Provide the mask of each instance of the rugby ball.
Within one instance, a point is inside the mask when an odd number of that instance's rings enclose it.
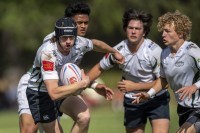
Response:
[[[62,68],[60,72],[60,78],[61,82],[63,85],[67,85],[72,84],[81,80],[81,71],[79,67],[75,64],[71,63],[66,63],[66,64],[62,66]],[[73,94],[73,95],[77,95],[81,93],[82,91],[82,89],[79,90],[74,93]]]

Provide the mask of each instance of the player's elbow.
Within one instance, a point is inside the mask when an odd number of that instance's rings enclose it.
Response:
[[[59,99],[58,95],[56,94],[54,90],[50,90],[52,91],[49,91],[49,95],[52,101],[53,100],[54,101]]]

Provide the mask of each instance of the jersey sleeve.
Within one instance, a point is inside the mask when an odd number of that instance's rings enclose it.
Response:
[[[200,70],[200,48],[195,44],[191,44],[187,47],[188,51],[188,55],[192,57],[195,61],[196,62],[195,65],[196,63],[196,68],[197,68],[199,72]],[[194,83],[198,88],[199,90],[200,88],[200,80],[198,81],[195,83]]]
[[[91,39],[90,41],[90,39],[78,36],[77,35],[75,46],[76,44],[76,48],[81,49],[81,51],[85,53],[93,50],[93,44]]]
[[[55,36],[55,32],[53,32],[51,33],[44,37],[46,38],[43,39],[43,43],[45,43],[50,40],[51,40],[52,37]]]
[[[115,64],[113,55],[111,53],[107,53],[100,61],[100,66],[103,70],[107,70],[113,67],[114,65]]]
[[[164,49],[161,53],[160,66],[160,77],[165,78],[166,78],[163,66],[163,65],[164,51],[165,51]]]
[[[151,57],[150,58],[151,65],[153,69],[153,73],[155,74],[156,78],[159,78],[160,76],[160,58],[162,50],[157,44],[153,44],[156,45],[151,47],[153,48],[150,48],[151,52],[150,51],[151,55],[150,53]]]
[[[59,79],[58,74],[58,72],[56,70],[56,58],[53,53],[52,51],[45,50],[41,52],[41,61],[40,59],[41,66],[41,70],[43,78],[43,80],[52,79]]]
[[[116,65],[114,55],[110,53],[109,53],[105,54],[105,55],[100,61],[100,66],[103,70],[107,70],[115,66]],[[123,53],[124,52],[122,52],[124,47],[123,46],[124,41],[121,42],[112,48],[114,48],[115,49],[124,56]]]
[[[166,78],[163,68],[162,61],[160,64],[160,77],[165,78]]]

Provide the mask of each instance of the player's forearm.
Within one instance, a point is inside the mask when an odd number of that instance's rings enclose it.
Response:
[[[95,65],[87,74],[89,77],[91,82],[92,81],[93,81],[99,77],[103,72],[103,70],[101,68],[99,63]]]
[[[161,88],[166,88],[166,87],[168,84],[165,78],[160,77],[160,78],[157,79],[155,85],[151,88],[154,88],[156,92],[157,93],[163,89]]]
[[[82,81],[81,82],[77,82],[69,85],[61,86],[55,89],[53,95],[52,100],[56,100],[60,99],[65,98],[70,95],[74,93],[80,89],[81,89],[84,84]]]
[[[118,51],[116,50],[104,42],[99,40],[93,39],[92,40],[92,41],[94,45],[94,51],[105,53],[114,53]]]
[[[156,93],[157,93],[162,90],[162,88],[168,87],[167,86],[168,84],[165,78],[160,77],[160,78],[157,79],[155,85],[151,88],[150,89],[147,93],[148,93],[149,97],[154,97]]]
[[[52,100],[56,100],[64,98],[72,94],[80,89],[84,87],[86,87],[86,85],[85,81],[81,80],[82,81],[79,81],[69,85],[59,86],[53,83],[49,83],[48,81],[45,81],[45,85],[46,84],[49,95],[50,96]]]
[[[152,81],[154,82],[142,83],[134,83],[133,86],[134,90],[148,90],[154,86],[156,81]]]

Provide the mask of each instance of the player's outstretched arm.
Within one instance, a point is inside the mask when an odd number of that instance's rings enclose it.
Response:
[[[104,70],[102,68],[101,70],[100,63],[98,63],[91,69],[90,70],[87,74],[89,76],[90,80],[90,81],[94,81],[95,80],[102,74]]]
[[[121,64],[125,63],[124,62],[124,57],[115,49],[110,46],[106,43],[102,41],[96,39],[92,39],[92,43],[94,44],[94,51],[105,53],[112,53],[115,59],[116,59],[116,63]]]
[[[94,51],[105,53],[112,53],[119,52],[113,48],[106,43],[102,41],[96,39],[92,39],[92,42],[94,46]]]

